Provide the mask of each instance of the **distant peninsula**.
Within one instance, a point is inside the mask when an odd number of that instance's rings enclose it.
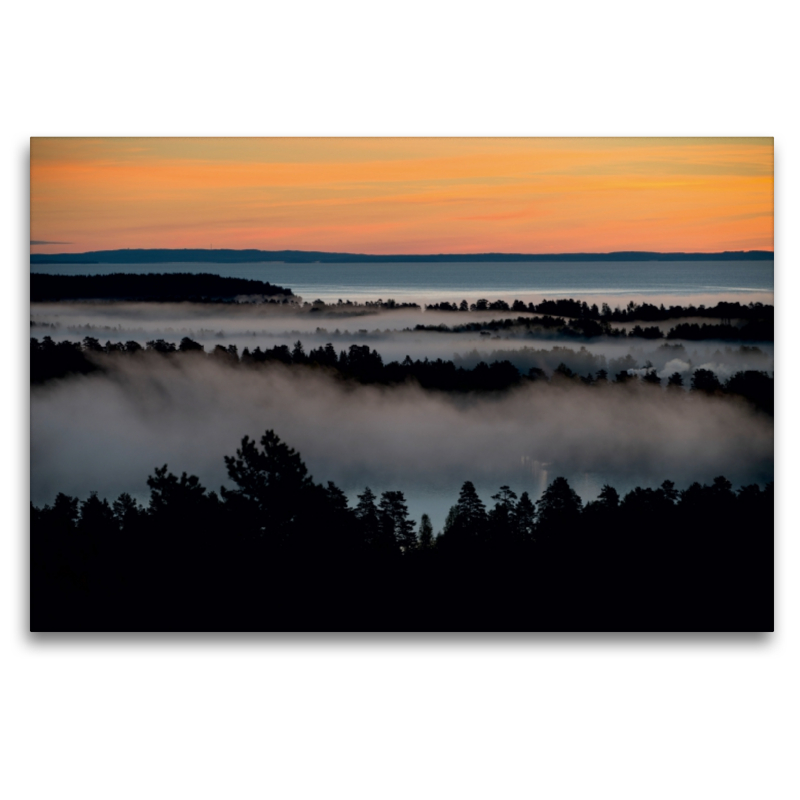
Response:
[[[217,275],[180,273],[170,274],[134,274],[118,273],[106,275],[88,275],[67,276],[32,273],[30,277],[30,302],[74,300],[113,300],[163,302],[193,301],[198,302],[230,302],[241,296],[268,298],[280,302],[295,299],[291,290],[262,281],[223,277]]]
[[[627,251],[600,253],[523,254],[507,253],[402,255],[377,255],[293,250],[271,251],[252,249],[121,249],[80,253],[30,254],[30,266],[59,264],[229,263],[277,262],[290,263],[455,263],[508,262],[626,262],[657,261],[738,261],[748,260],[772,261],[775,254],[771,251],[755,250],[712,253],[665,253],[641,251]]]

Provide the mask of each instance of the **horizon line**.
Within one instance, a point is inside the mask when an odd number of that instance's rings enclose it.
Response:
[[[630,249],[599,251],[525,252],[517,251],[437,252],[401,253],[373,253],[331,250],[308,250],[289,248],[273,249],[251,248],[153,247],[122,247],[76,252],[44,253],[30,253],[31,256],[55,257],[60,256],[94,255],[100,253],[188,252],[207,253],[290,253],[314,255],[354,256],[376,258],[430,257],[523,256],[547,257],[568,256],[599,256],[639,254],[648,255],[701,255],[746,254],[774,254],[774,249],[708,250],[642,250]],[[69,243],[36,241],[29,246],[37,246]]]

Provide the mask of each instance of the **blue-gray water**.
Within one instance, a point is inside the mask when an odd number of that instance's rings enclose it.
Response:
[[[528,299],[543,296],[595,297],[608,295],[610,304],[621,297],[699,298],[696,302],[705,302],[718,295],[722,297],[737,296],[744,302],[754,299],[770,302],[774,284],[774,261],[648,261],[644,262],[536,262],[352,264],[290,264],[278,262],[262,262],[238,264],[176,263],[123,265],[106,264],[40,265],[34,271],[61,275],[165,272],[210,272],[227,276],[261,280],[290,288],[306,300],[320,299],[335,302],[338,298],[357,300],[394,299],[403,301],[428,302],[458,298],[472,299],[481,296]]]

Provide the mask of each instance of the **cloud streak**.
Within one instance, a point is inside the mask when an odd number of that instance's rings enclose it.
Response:
[[[465,138],[435,139],[33,139],[31,145],[31,228],[43,239],[72,238],[75,251],[122,247],[206,247],[210,231],[217,246],[295,248],[300,241],[309,249],[360,252],[549,252],[631,250],[724,250],[741,241],[747,249],[773,248],[773,140]]]

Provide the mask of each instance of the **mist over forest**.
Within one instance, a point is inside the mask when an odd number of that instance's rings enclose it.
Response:
[[[439,525],[447,512],[446,496],[468,478],[487,496],[503,483],[538,496],[555,474],[570,476],[588,502],[609,482],[623,489],[669,479],[686,484],[724,473],[733,481],[767,483],[772,477],[772,419],[740,399],[688,391],[698,370],[720,386],[741,374],[773,376],[773,342],[719,341],[698,332],[722,322],[728,336],[762,318],[771,321],[772,307],[728,299],[707,308],[664,296],[659,303],[597,304],[572,300],[508,301],[493,298],[404,305],[391,300],[310,302],[278,287],[213,275],[186,275],[38,277],[37,294],[74,297],[76,292],[144,294],[160,301],[81,300],[39,301],[31,303],[31,342],[72,341],[88,375],[72,375],[75,365],[41,373],[37,349],[31,403],[31,491],[34,502],[46,502],[58,491],[111,497],[126,491],[145,496],[144,476],[160,463],[196,474],[211,486],[225,483],[221,457],[242,435],[270,428],[303,453],[315,475],[342,486],[352,499],[365,485],[406,490],[413,514],[428,512]],[[336,370],[296,368],[269,361],[254,371],[240,368],[261,352],[290,354],[300,341],[307,351],[325,348],[324,365],[355,348],[381,361],[420,365],[400,385],[384,386],[380,371],[363,386],[344,381]],[[507,364],[506,375],[496,387],[469,379],[458,393],[431,391],[411,377],[440,359],[461,372]],[[124,358],[118,354],[135,347],[151,351],[206,350],[208,357]],[[172,302],[183,283],[195,293],[223,293],[217,301]],[[695,333],[692,342],[669,337],[675,324]],[[602,385],[615,378],[632,378],[628,386]],[[667,381],[684,392],[653,391]],[[268,294],[238,296],[251,285]],[[544,379],[546,386],[519,381],[525,376]]]
[[[160,339],[177,345],[186,335],[210,351],[218,344],[235,345],[239,351],[257,346],[293,345],[299,339],[309,347],[333,343],[337,351],[355,344],[370,344],[385,360],[453,358],[457,364],[472,367],[480,361],[508,360],[521,370],[535,366],[552,371],[562,362],[581,375],[588,371],[655,368],[665,377],[675,371],[687,374],[695,368],[710,369],[725,379],[738,370],[773,370],[773,344],[770,340],[754,343],[678,340],[653,342],[640,338],[593,337],[578,339],[519,329],[449,333],[414,329],[423,322],[425,327],[451,326],[465,319],[476,325],[506,318],[510,314],[496,311],[473,311],[466,315],[419,309],[390,310],[364,306],[327,306],[317,314],[295,306],[266,303],[57,303],[34,303],[31,307],[31,336],[81,341],[88,336],[111,344]],[[709,320],[695,317],[654,323],[660,328],[668,328],[678,322],[693,324]],[[635,322],[621,322],[620,328],[633,329]]]
[[[549,476],[593,473],[620,488],[671,479],[680,485],[722,474],[737,483],[765,482],[772,479],[773,424],[771,418],[736,400],[686,392],[673,393],[643,385],[589,387],[576,382],[535,384],[488,396],[433,393],[411,384],[388,388],[347,384],[324,372],[272,364],[250,371],[200,355],[180,358],[106,358],[103,372],[50,382],[31,391],[31,495],[35,503],[49,501],[58,490],[82,496],[92,491],[111,498],[122,492],[145,493],[144,479],[158,464],[195,474],[212,487],[226,482],[222,457],[243,435],[271,428],[303,454],[313,474],[353,492],[366,486],[403,488],[408,493],[455,486],[468,478],[490,491],[505,483],[538,496]],[[412,505],[413,514],[426,512],[417,499]],[[439,520],[446,508],[433,510]]]
[[[713,174],[682,169],[689,153],[672,142],[572,142],[511,140],[403,141],[386,171],[377,155],[389,140],[240,140],[153,140],[107,159],[115,140],[31,140],[30,426],[31,430],[30,606],[32,630],[630,630],[769,630],[773,629],[774,273],[770,141],[715,155]],[[139,249],[154,234],[168,244],[208,236],[208,249]],[[619,238],[616,246],[663,242],[674,252],[595,252]],[[690,180],[641,179],[643,163],[662,176],[668,155]],[[319,250],[231,250],[229,245],[266,243]],[[37,248],[80,250],[92,245],[121,249],[49,254]],[[525,254],[532,245],[558,250],[569,242],[568,252]],[[483,252],[423,254],[434,243],[440,248]],[[165,156],[141,168],[160,147]],[[180,154],[180,168],[164,170]]]
[[[188,274],[36,277],[36,299],[32,302],[31,499],[46,504],[59,492],[112,498],[126,492],[146,502],[146,478],[159,464],[196,475],[209,487],[227,485],[222,456],[243,436],[271,428],[302,453],[314,475],[339,485],[353,503],[366,485],[377,491],[404,490],[412,517],[427,513],[440,530],[459,486],[469,479],[487,502],[501,484],[538,498],[555,476],[567,476],[586,503],[595,499],[607,483],[623,491],[671,479],[680,487],[724,474],[736,484],[767,484],[773,478],[772,378],[773,374],[772,305],[720,294],[708,305],[669,295],[632,300],[600,295],[587,300],[473,297],[420,303],[391,300],[315,300],[257,281]],[[360,367],[343,367],[347,353],[368,360]],[[386,365],[374,371],[367,362]]]

